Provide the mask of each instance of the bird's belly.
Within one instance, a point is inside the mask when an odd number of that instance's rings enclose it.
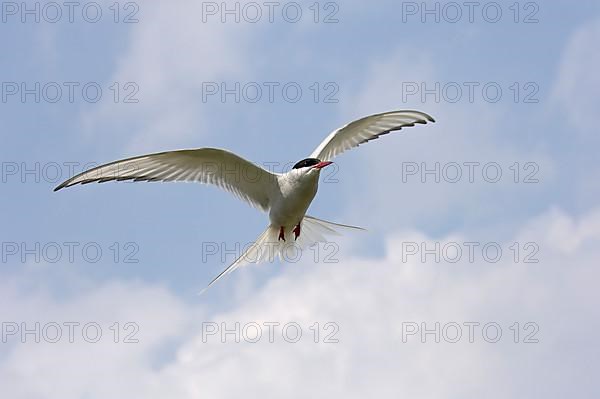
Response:
[[[269,216],[272,225],[277,226],[281,226],[292,227],[300,223],[316,194],[317,188],[315,187],[307,187],[307,188],[295,190],[288,195],[283,197],[271,208]]]

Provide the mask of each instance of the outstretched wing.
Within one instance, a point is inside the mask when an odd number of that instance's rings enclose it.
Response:
[[[399,110],[368,116],[350,123],[332,132],[313,152],[309,157],[316,158],[322,161],[326,161],[347,150],[394,131],[400,130],[405,127],[411,127],[417,124],[425,124],[428,122],[436,122],[433,118],[427,114],[418,111],[406,110]]]
[[[201,148],[166,152],[144,155],[117,161],[93,168],[69,179],[56,187],[54,191],[78,184],[85,184],[93,182],[124,181],[130,180],[137,181],[190,181],[217,185],[265,212],[270,208],[270,196],[275,186],[277,176],[254,164],[228,151],[210,148]]]

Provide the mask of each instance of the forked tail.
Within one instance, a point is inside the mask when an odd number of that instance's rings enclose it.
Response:
[[[303,250],[319,242],[327,242],[326,235],[342,235],[338,230],[348,229],[351,230],[365,230],[363,228],[331,222],[305,215],[301,223],[301,233],[297,240],[294,240],[294,236],[291,230],[285,232],[285,241],[279,239],[279,235],[280,227],[271,225],[248,247],[244,253],[210,282],[207,287],[200,292],[201,294],[223,277],[232,272],[239,267],[253,263],[273,262],[275,258],[284,259],[286,251],[294,251]]]

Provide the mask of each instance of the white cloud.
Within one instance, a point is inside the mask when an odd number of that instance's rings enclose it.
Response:
[[[585,137],[592,138],[596,137],[595,128],[600,122],[597,110],[600,97],[600,76],[598,72],[600,68],[600,55],[594,49],[600,40],[600,19],[596,19],[578,28],[572,35],[563,54],[559,68],[557,82],[554,88],[554,101],[560,107],[568,112],[561,112],[561,116],[567,117],[568,121],[580,130],[581,134]]]
[[[203,394],[210,396],[233,397],[241,393],[301,397],[353,397],[418,394],[422,397],[460,397],[468,393],[484,394],[488,397],[532,396],[538,390],[530,382],[555,372],[569,372],[558,359],[549,364],[544,360],[557,352],[561,345],[571,341],[573,327],[588,321],[588,314],[598,303],[592,297],[599,271],[590,269],[598,257],[597,249],[591,254],[581,253],[600,239],[596,212],[580,221],[572,221],[574,234],[588,237],[587,246],[583,240],[566,254],[556,248],[561,240],[549,232],[559,227],[568,216],[556,210],[534,221],[514,239],[541,241],[540,264],[515,264],[507,254],[499,264],[443,264],[412,262],[401,264],[398,249],[402,241],[430,240],[417,233],[399,233],[388,241],[386,258],[380,259],[354,259],[335,265],[320,265],[302,270],[296,267],[271,282],[255,297],[233,311],[215,316],[213,320],[241,321],[270,320],[283,322],[293,320],[306,327],[316,321],[335,321],[340,325],[339,344],[315,344],[306,340],[296,344],[279,343],[270,345],[204,343],[198,338],[179,349],[180,361],[166,368],[167,375],[176,376],[174,386],[188,386],[188,395]],[[506,336],[499,344],[489,344],[478,338],[474,344],[423,343],[413,340],[403,345],[401,339],[402,321],[423,321],[458,321],[499,322]],[[513,321],[534,321],[540,326],[539,344],[513,344],[509,328]],[[579,355],[584,353],[594,335],[580,331],[581,345],[571,349]],[[565,295],[577,290],[592,302],[579,303],[580,296],[565,304]],[[551,382],[542,392],[547,396],[554,396]],[[230,378],[236,382],[231,389],[225,381]],[[501,244],[506,248],[512,241]]]
[[[136,386],[131,382],[138,377],[142,380],[150,375],[157,360],[153,353],[160,351],[185,328],[186,314],[184,305],[163,288],[136,283],[111,283],[62,299],[39,290],[34,294],[20,286],[35,274],[28,272],[15,279],[10,279],[2,284],[3,299],[0,307],[4,337],[3,349],[7,352],[0,362],[0,379],[5,395],[17,398],[34,397],[54,398],[67,397],[83,397],[89,393],[99,397],[114,396],[116,391],[135,396]],[[23,335],[24,327],[33,331],[39,322],[37,337],[33,334]],[[100,327],[101,336],[97,338],[97,327],[90,324],[84,337],[84,329],[88,322]],[[61,335],[55,344],[57,329],[50,324],[57,323],[60,328]],[[13,323],[19,325],[16,334],[5,334],[14,327]],[[139,343],[125,343],[126,338],[139,340]],[[73,326],[71,332],[67,323],[80,323]],[[135,325],[127,326],[128,321],[139,326],[137,332]],[[74,342],[68,342],[71,333]],[[115,322],[120,323],[117,330]]]
[[[113,396],[118,392],[123,395],[136,396],[137,389],[132,380],[139,378],[141,382],[150,375],[156,361],[155,352],[160,352],[182,329],[188,316],[182,303],[162,288],[149,286],[138,283],[111,283],[91,289],[88,293],[78,294],[66,300],[37,291],[33,294],[18,287],[19,280],[15,280],[2,283],[2,303],[0,307],[4,332],[11,328],[7,324],[18,323],[17,334],[5,334],[3,348],[7,353],[0,362],[0,379],[5,395],[17,398],[33,397],[56,398],[84,397],[92,392],[94,397]],[[36,321],[39,325],[38,330],[39,344],[33,334],[23,336],[23,325],[30,330],[35,330]],[[84,327],[89,323],[97,323],[101,330],[101,336],[95,344],[97,328],[90,324],[84,337]],[[53,344],[57,329],[50,326],[51,322],[59,325],[62,336]],[[71,322],[80,323],[72,327],[73,342],[69,342],[69,326]],[[25,273],[18,278],[26,281],[32,273]],[[137,339],[140,343],[125,343],[126,339]],[[136,323],[140,330],[133,325],[125,327],[128,322]],[[115,322],[119,322],[119,329],[115,328]]]
[[[564,159],[563,164],[568,166],[564,168],[564,187],[571,192],[571,202],[579,208],[588,209],[593,206],[600,192],[600,181],[597,177],[600,172],[596,162],[596,149],[600,140],[597,133],[597,127],[600,123],[598,108],[600,100],[600,76],[597,71],[600,70],[600,56],[593,50],[600,39],[600,20],[596,17],[578,27],[569,37],[558,66],[557,76],[552,89],[552,100],[545,116],[549,124],[564,128],[552,138],[559,146],[557,153]]]
[[[442,95],[437,103],[431,94],[423,101],[420,95],[406,95],[411,85],[433,89],[438,82],[441,87],[454,79],[447,79],[435,63],[440,61],[427,50],[407,47],[398,48],[384,59],[374,61],[364,75],[362,87],[356,92],[348,95],[343,104],[353,104],[341,110],[347,119],[392,109],[417,109],[432,115],[438,123],[409,128],[363,146],[355,155],[349,153],[346,157],[355,156],[356,162],[339,160],[343,163],[342,177],[358,175],[362,190],[357,190],[355,185],[346,185],[353,192],[346,195],[353,200],[348,211],[349,215],[360,215],[364,205],[376,199],[378,205],[369,207],[369,227],[390,231],[390,226],[419,226],[432,225],[440,228],[439,220],[447,220],[449,214],[459,214],[474,220],[494,218],[497,214],[490,204],[495,202],[505,210],[522,206],[522,196],[533,196],[544,188],[539,184],[523,184],[522,180],[531,170],[525,170],[525,163],[534,162],[538,168],[535,178],[546,184],[554,180],[555,168],[554,161],[538,149],[523,145],[522,139],[507,140],[511,127],[520,124],[512,108],[502,103],[489,103],[476,93],[472,104],[468,100],[468,89],[462,83],[458,83],[463,89],[462,101],[451,103]],[[403,177],[403,170],[410,167],[409,163],[418,167],[416,174]],[[510,169],[519,161],[519,184],[514,183],[515,171]],[[434,170],[439,163],[439,182],[433,174],[425,174],[425,169]],[[461,177],[456,184],[451,182],[457,171],[453,163],[458,164]],[[498,165],[502,174],[499,183],[488,183],[494,179]],[[474,172],[473,182],[468,181],[470,172]],[[479,82],[480,88],[487,82]],[[479,165],[469,166],[473,161]],[[472,220],[464,219],[468,225]]]
[[[206,127],[203,121],[207,116],[202,99],[202,82],[219,82],[234,77],[240,81],[258,61],[251,47],[253,34],[260,30],[260,25],[229,23],[224,24],[216,17],[202,21],[203,2],[189,1],[174,6],[170,3],[145,1],[140,4],[139,23],[131,25],[126,52],[117,60],[111,82],[119,82],[122,86],[127,82],[138,84],[139,90],[135,97],[139,100],[139,104],[108,103],[84,115],[83,124],[89,132],[99,135],[108,142],[118,140],[127,143],[131,152],[138,152],[198,144],[198,138]]]
[[[285,264],[281,274],[253,295],[238,301],[232,309],[210,314],[201,306],[186,305],[162,289],[135,284],[108,284],[65,302],[43,294],[16,293],[4,286],[3,314],[22,319],[42,314],[51,319],[136,320],[140,325],[140,344],[15,344],[1,363],[3,393],[19,399],[30,396],[99,398],[118,395],[153,397],[177,396],[181,398],[259,396],[313,397],[416,396],[427,398],[477,396],[496,398],[523,396],[563,397],[567,390],[585,398],[593,389],[592,376],[599,372],[598,364],[590,360],[584,371],[573,366],[597,350],[594,333],[600,325],[593,315],[599,304],[595,289],[600,273],[595,266],[600,256],[600,209],[575,220],[557,208],[527,223],[516,236],[500,243],[505,252],[498,263],[481,262],[435,263],[430,256],[424,264],[415,256],[402,263],[401,242],[414,241],[434,245],[432,239],[418,232],[397,232],[387,240],[384,258],[352,258],[340,253],[340,264]],[[259,343],[235,343],[231,334],[223,344],[218,335],[202,339],[201,322],[224,322],[228,325],[266,322],[296,322],[303,328],[303,338],[295,344],[285,342],[277,328],[273,344],[264,335]],[[500,323],[503,334],[499,343],[486,343],[479,328],[475,330],[474,343],[468,343],[466,326],[459,344],[442,341],[421,343],[419,334],[402,343],[402,322],[426,322],[430,328],[436,323],[458,322]],[[509,247],[515,242],[538,242],[540,263],[515,263]],[[338,343],[323,343],[325,332],[321,330],[320,343],[314,343],[310,325],[331,321],[339,325]],[[537,343],[513,343],[512,323],[520,322],[520,342],[529,331],[523,331],[526,321],[538,324]],[[164,343],[176,337],[179,343],[174,356],[164,356]],[[445,241],[477,241],[472,237],[449,236]],[[235,282],[230,280],[216,289],[225,290]]]

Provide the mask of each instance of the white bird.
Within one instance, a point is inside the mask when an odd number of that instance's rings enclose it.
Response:
[[[287,174],[272,173],[226,150],[210,148],[190,149],[149,154],[117,161],[90,169],[67,180],[55,188],[54,191],[78,184],[113,181],[189,181],[214,184],[230,192],[259,209],[269,213],[270,224],[260,237],[236,260],[208,284],[207,289],[222,277],[244,264],[272,261],[275,255],[281,257],[291,244],[303,249],[316,243],[326,241],[322,234],[337,234],[336,228],[361,229],[357,227],[328,222],[305,214],[317,192],[320,171],[332,163],[331,159],[342,152],[394,131],[404,128],[435,121],[432,117],[419,111],[399,110],[372,115],[354,121],[334,131],[324,139],[309,157],[300,161]]]

